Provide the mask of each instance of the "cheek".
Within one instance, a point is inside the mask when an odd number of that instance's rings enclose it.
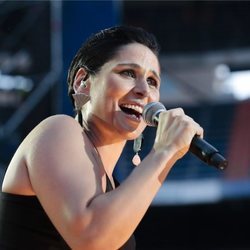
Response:
[[[160,99],[160,95],[159,90],[155,90],[155,91],[151,93],[150,98],[150,102],[158,102]]]
[[[128,83],[123,81],[119,78],[115,76],[114,76],[107,79],[107,83],[106,94],[108,97],[112,97],[116,99],[121,97],[125,95],[130,91],[131,87]]]
[[[99,84],[98,87],[93,90],[92,97],[94,98],[93,103],[96,111],[98,108],[98,112],[103,112],[104,108],[106,111],[112,109],[116,109],[119,98],[121,98],[124,94],[126,90],[124,89],[125,84],[123,84],[114,77],[109,77],[109,78],[102,80],[104,81],[100,81],[96,84]]]

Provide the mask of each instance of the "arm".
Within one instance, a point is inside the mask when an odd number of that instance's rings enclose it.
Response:
[[[197,133],[197,128],[190,132],[190,126],[182,125],[185,129],[180,129],[179,135],[175,130],[175,137],[163,136],[166,127],[173,123],[169,117],[164,114],[158,127],[156,141],[151,152],[121,185],[115,190],[105,194],[103,191],[101,179],[105,176],[100,172],[100,168],[90,152],[86,138],[81,136],[81,128],[73,119],[64,117],[57,119],[52,118],[33,131],[29,142],[33,145],[26,158],[30,178],[33,188],[45,210],[53,223],[72,249],[76,250],[81,249],[117,249],[128,239],[142,218],[172,165],[180,156],[180,151],[184,154],[183,147],[187,150],[193,134]],[[185,133],[190,134],[182,145],[172,144],[166,145],[166,140],[175,141],[178,136]],[[190,124],[187,120],[184,124]]]

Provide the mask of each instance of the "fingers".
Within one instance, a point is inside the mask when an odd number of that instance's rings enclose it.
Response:
[[[189,116],[187,116],[182,108],[176,108],[174,109],[168,110],[160,113],[159,120],[157,135],[156,141],[157,145],[168,147],[171,145],[171,147],[176,149],[181,152],[185,152],[189,147],[192,140],[195,135],[197,135],[202,138],[204,133],[203,128]]]
[[[168,120],[175,120],[179,123],[183,123],[181,124],[188,129],[190,128],[191,129],[194,131],[195,131],[195,135],[197,135],[202,138],[203,138],[204,134],[204,131],[202,127],[196,122],[192,118],[185,114],[184,110],[181,108],[176,108],[174,109],[168,110],[164,112],[161,113],[162,116],[166,115],[168,116]]]

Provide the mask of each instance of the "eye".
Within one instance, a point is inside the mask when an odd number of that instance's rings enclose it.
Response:
[[[148,84],[151,86],[158,88],[159,84],[158,81],[151,77],[150,76],[147,80]]]
[[[124,70],[123,70],[119,73],[122,75],[127,77],[136,78],[136,74],[135,74],[134,70],[128,69]]]

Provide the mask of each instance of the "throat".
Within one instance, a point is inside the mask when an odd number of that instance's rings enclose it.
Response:
[[[100,163],[99,161],[98,165],[103,165],[103,167],[108,175],[111,176],[124,147],[126,143],[126,140],[120,136],[121,135],[117,132],[113,131],[109,128],[102,121],[95,119],[94,123],[93,120],[89,121],[88,122],[88,129],[84,129],[84,131],[90,142],[94,148],[95,152],[97,158],[98,156]]]
[[[99,154],[104,167],[106,173],[110,176],[112,176],[114,169],[121,155],[123,149],[125,145],[125,143],[114,143],[116,144],[111,144],[98,147],[97,146],[97,150]]]

